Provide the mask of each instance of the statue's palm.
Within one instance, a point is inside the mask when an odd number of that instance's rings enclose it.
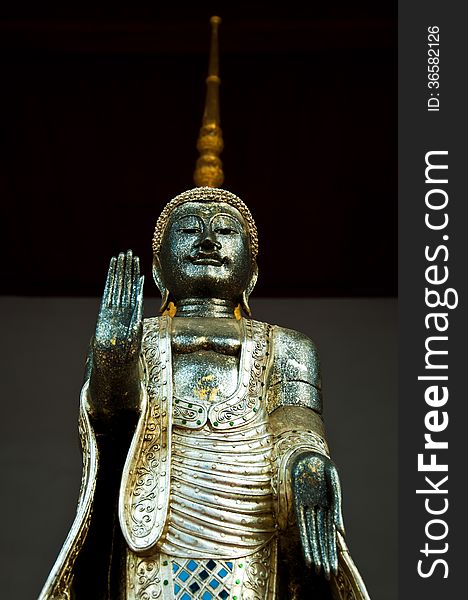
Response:
[[[337,574],[338,564],[336,538],[336,529],[344,533],[343,521],[341,507],[341,493],[338,475],[335,467],[332,461],[324,455],[312,451],[302,453],[296,457],[292,465],[292,470],[291,474],[294,503],[305,560],[308,566],[314,565],[317,573],[323,571],[328,580],[332,571]]]
[[[131,249],[126,254],[122,253],[111,259],[104,291],[98,316],[93,346],[94,359],[97,366],[105,370],[127,366],[137,361],[141,349],[143,300],[142,292],[144,279],[140,274],[139,257],[133,257]]]

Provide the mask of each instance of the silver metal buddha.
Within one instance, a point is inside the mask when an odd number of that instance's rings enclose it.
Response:
[[[161,316],[143,320],[143,279],[140,275],[139,259],[129,251],[111,259],[96,327],[89,354],[80,406],[80,434],[83,451],[83,477],[76,519],[38,600],[368,600],[366,589],[345,546],[339,477],[330,457],[323,426],[320,372],[316,348],[310,339],[295,331],[252,320],[248,301],[257,279],[258,233],[250,211],[236,195],[219,188],[224,178],[219,154],[223,146],[219,119],[217,33],[220,18],[214,16],[205,112],[197,146],[200,152],[194,178],[198,187],[183,193],[167,204],[157,222],[153,240],[153,276],[162,295]]]
[[[162,316],[142,320],[143,286],[138,259],[129,251],[111,260],[81,398],[80,427],[84,458],[83,483],[75,521],[40,598],[91,599],[263,600],[290,598],[368,598],[366,590],[345,546],[339,481],[324,435],[319,365],[316,349],[310,339],[295,331],[251,320],[248,301],[257,277],[258,236],[250,211],[239,198],[221,188],[199,187],[177,196],[165,207],[155,229],[153,273],[162,295]]]

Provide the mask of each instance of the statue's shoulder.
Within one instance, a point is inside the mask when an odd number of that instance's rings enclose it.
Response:
[[[321,385],[320,376],[320,365],[318,351],[316,346],[312,340],[306,335],[295,330],[275,325],[270,325],[271,329],[273,364],[273,370],[276,378],[284,380],[298,380],[308,382],[320,389]]]
[[[301,332],[295,330],[274,325],[272,327],[274,340],[279,349],[290,352],[311,355],[318,361],[318,351],[316,346],[312,340],[306,335]]]
[[[316,346],[312,340],[306,335],[298,331],[291,329],[258,321],[251,321],[259,327],[268,327],[271,331],[272,339],[278,356],[294,354],[304,355],[308,355],[310,360],[318,361],[318,351]]]

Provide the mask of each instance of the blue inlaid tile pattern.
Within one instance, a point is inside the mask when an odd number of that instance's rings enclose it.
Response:
[[[188,569],[192,572],[196,569],[198,565],[197,564],[194,560],[190,560],[186,565]]]
[[[172,558],[172,568],[174,587],[174,596],[175,600],[227,600],[229,597],[229,592],[232,582],[232,577],[233,563],[229,561],[209,559],[203,560]]]

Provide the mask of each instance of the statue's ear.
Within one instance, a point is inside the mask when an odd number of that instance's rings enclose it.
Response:
[[[251,310],[248,301],[251,294],[254,288],[258,278],[258,266],[255,260],[252,265],[251,277],[246,290],[242,293],[241,302],[241,306],[243,310],[247,316],[251,317]]]
[[[154,253],[153,258],[152,270],[153,278],[160,292],[162,297],[160,309],[160,314],[164,313],[167,309],[169,304],[169,290],[165,286],[161,274],[161,268],[159,256]]]

